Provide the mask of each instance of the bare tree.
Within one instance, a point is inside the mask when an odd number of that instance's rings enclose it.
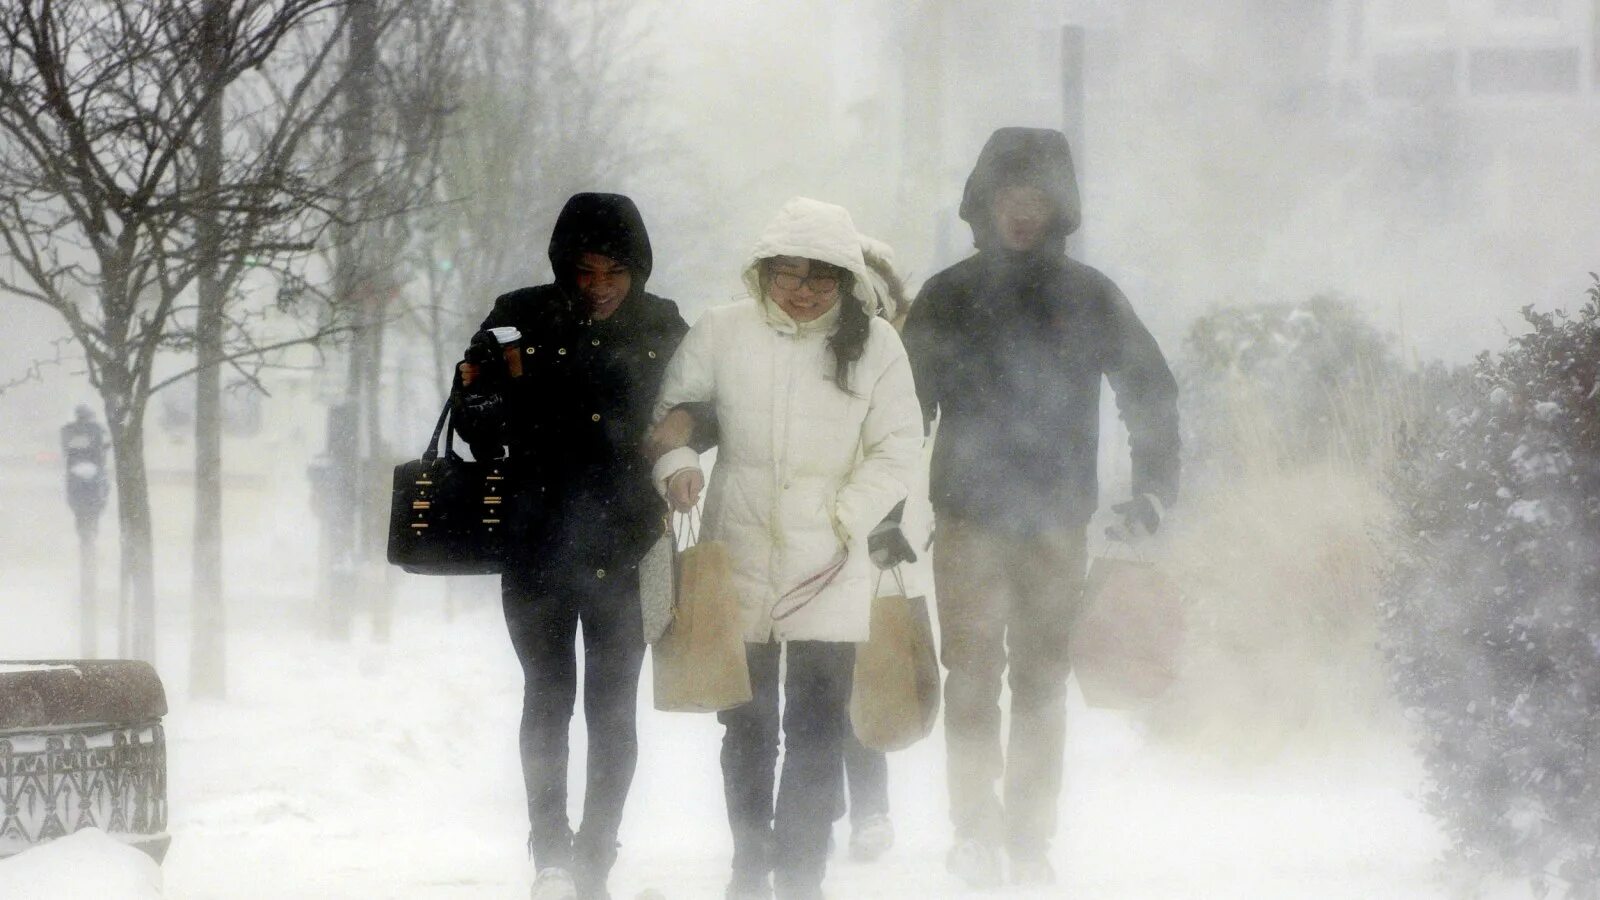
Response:
[[[650,59],[640,50],[647,24],[626,0],[595,0],[579,4],[498,0],[478,7],[467,131],[446,166],[444,183],[452,196],[462,198],[454,224],[464,292],[481,304],[493,290],[521,283],[543,256],[544,238],[553,216],[570,194],[613,182],[651,153],[650,135],[639,126],[641,105],[646,101]]]
[[[330,63],[348,23],[346,6],[341,4],[301,23],[262,64],[234,80],[203,111],[193,159],[197,297],[192,338],[195,357],[195,500],[190,685],[194,695],[220,697],[226,692],[222,492],[222,374],[231,365],[250,386],[261,388],[255,373],[266,360],[262,347],[264,317],[239,288],[247,273],[276,265],[282,282],[277,305],[291,307],[304,291],[304,281],[291,266],[316,244],[335,213],[334,180],[344,175],[315,137],[330,121],[344,82]],[[238,6],[225,0],[206,0],[200,11],[199,65],[191,72],[201,83],[216,79],[230,41],[229,12]],[[319,339],[339,330],[334,324],[314,332]]]
[[[412,249],[418,224],[431,214],[436,175],[429,161],[438,158],[455,107],[463,56],[458,25],[464,4],[418,0],[350,0],[352,23],[343,65],[349,87],[337,131],[337,145],[349,183],[372,188],[347,206],[341,222],[334,258],[334,287],[340,310],[353,332],[348,352],[344,400],[330,417],[328,464],[348,494],[325,506],[321,594],[328,604],[329,630],[335,636],[348,637],[355,603],[365,600],[373,606],[375,630],[381,638],[388,630],[387,584],[364,583],[360,573],[376,571],[387,523],[388,455],[381,422],[381,374],[389,323],[404,315],[403,290],[416,273]]]
[[[639,124],[647,97],[651,59],[643,36],[651,23],[628,0],[593,0],[583,4],[489,0],[473,5],[464,27],[469,50],[462,79],[461,105],[444,152],[432,159],[439,206],[424,224],[416,254],[428,271],[425,296],[407,308],[406,327],[428,349],[430,385],[442,401],[466,338],[494,295],[528,281],[543,267],[544,237],[556,212],[571,193],[610,186],[644,162],[657,148],[654,134]]]
[[[102,398],[115,459],[125,618],[121,652],[152,661],[155,655],[154,559],[144,440],[145,413],[152,393],[166,383],[151,378],[160,351],[187,348],[196,336],[179,303],[204,274],[206,303],[215,306],[245,260],[278,259],[308,249],[316,234],[302,212],[328,206],[329,194],[295,164],[303,131],[286,131],[240,164],[217,158],[214,126],[207,144],[207,117],[223,107],[224,90],[267,64],[293,33],[341,6],[337,0],[171,0],[153,5],[88,0],[18,0],[0,9],[0,287],[59,312],[83,353],[89,379]],[[208,333],[197,371],[214,371],[229,359]],[[291,107],[312,102],[296,88],[282,97]],[[319,335],[300,334],[278,344],[315,340]],[[257,345],[240,351],[235,358],[265,350]]]

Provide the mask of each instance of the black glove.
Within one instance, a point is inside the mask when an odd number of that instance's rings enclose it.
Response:
[[[918,558],[905,535],[899,520],[891,514],[870,531],[867,542],[869,557],[877,568],[887,570],[903,563],[915,563]]]
[[[490,330],[481,330],[474,334],[464,355],[464,362],[480,367],[480,375],[492,377],[504,368],[504,356],[499,342]]]
[[[1130,543],[1154,534],[1159,528],[1164,512],[1161,502],[1151,494],[1140,494],[1128,501],[1112,506],[1111,511],[1119,519],[1106,529],[1106,536],[1113,540]]]
[[[451,427],[470,445],[475,460],[497,459],[504,453],[505,429],[505,401],[502,395],[509,378],[501,346],[491,331],[484,330],[474,333],[462,361],[478,367],[478,373],[470,385],[463,385],[459,371],[453,380],[451,395],[452,413]]]

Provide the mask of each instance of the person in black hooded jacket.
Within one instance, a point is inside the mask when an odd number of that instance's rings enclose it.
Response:
[[[643,290],[652,267],[651,247],[642,218],[629,197],[583,192],[570,198],[555,223],[548,250],[555,282],[499,296],[467,353],[453,401],[456,428],[479,459],[507,454],[515,481],[502,578],[502,598],[508,628],[526,677],[520,743],[531,828],[529,846],[538,872],[532,896],[601,898],[616,855],[618,829],[637,760],[636,693],[644,650],[638,592],[638,561],[660,532],[665,510],[640,450],[666,364],[688,328],[674,303]],[[568,732],[576,691],[575,636],[581,621],[585,653],[584,710],[588,733],[587,781],[582,823],[575,836],[567,819]],[[493,328],[520,340],[519,366],[507,365]]]
[[[1177,494],[1179,439],[1175,381],[1156,343],[1121,292],[1104,274],[1065,255],[1065,240],[1082,218],[1068,141],[1059,131],[1003,127],[989,138],[966,185],[959,215],[972,226],[977,253],[930,278],[913,304],[903,334],[926,421],[939,417],[930,473],[930,495],[935,514],[934,575],[944,664],[949,791],[957,841],[948,860],[951,870],[976,887],[1001,881],[1001,847],[1009,855],[1013,882],[1046,884],[1055,877],[1047,857],[1061,785],[1068,633],[1083,588],[1087,524],[1098,505],[1097,457],[1101,377],[1108,379],[1131,438],[1133,499],[1113,507],[1125,533],[1152,532]],[[1001,751],[999,696],[1008,664],[1012,694],[1009,749]],[[1004,774],[1004,798],[996,797],[995,780]]]

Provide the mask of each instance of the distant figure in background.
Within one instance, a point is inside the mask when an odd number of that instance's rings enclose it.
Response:
[[[107,444],[105,429],[95,419],[90,407],[80,404],[75,409],[74,419],[60,429],[61,446],[66,469],[66,486],[67,502],[74,516],[77,530],[81,541],[92,543],[97,533],[99,519],[104,510],[109,492],[109,483],[105,469]]]
[[[75,407],[74,420],[62,427],[60,435],[62,453],[66,469],[66,492],[68,505],[73,514],[79,539],[80,559],[80,608],[81,654],[83,658],[94,658],[97,654],[96,642],[97,624],[96,606],[97,582],[95,545],[100,517],[103,513],[109,493],[109,480],[106,473],[106,436],[104,427],[95,420],[92,410],[85,404]]]
[[[1086,527],[1098,503],[1097,461],[1101,378],[1108,378],[1130,437],[1133,497],[1113,507],[1120,533],[1153,533],[1179,489],[1177,385],[1156,343],[1116,284],[1100,272],[1065,255],[1065,241],[1082,220],[1078,189],[1067,139],[1060,131],[1003,127],[988,139],[965,186],[959,214],[971,227],[978,253],[930,278],[909,313],[903,335],[926,421],[939,417],[929,484],[936,525],[933,567],[944,667],[949,793],[956,840],[947,861],[952,872],[975,888],[1002,882],[1001,849],[1009,856],[1011,881],[1023,885],[1051,884],[1056,876],[1048,858],[1062,782],[1069,630],[1081,598],[1086,562]],[[1008,665],[1012,712],[1009,746],[1002,751],[1000,693]],[[1003,803],[994,782],[1004,774]]]

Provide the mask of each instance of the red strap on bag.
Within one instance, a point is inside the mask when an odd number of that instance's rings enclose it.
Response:
[[[848,558],[848,551],[842,546],[831,562],[824,569],[805,579],[780,597],[774,607],[773,618],[775,622],[783,621],[805,607],[833,582],[843,569]]]

